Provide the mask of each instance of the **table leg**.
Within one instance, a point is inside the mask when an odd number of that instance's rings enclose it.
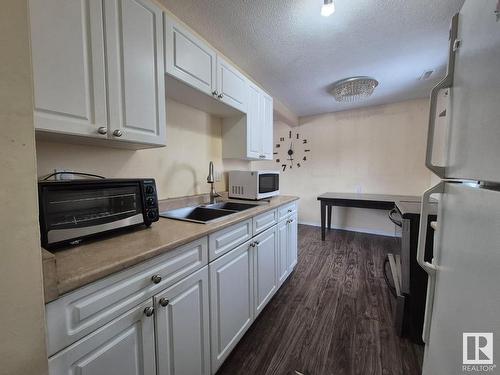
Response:
[[[321,201],[321,237],[322,241],[325,241],[326,221],[326,206],[327,208],[326,202]]]
[[[332,206],[330,205],[327,206],[328,210],[328,216],[327,221],[328,225],[328,229],[331,230],[332,213]]]

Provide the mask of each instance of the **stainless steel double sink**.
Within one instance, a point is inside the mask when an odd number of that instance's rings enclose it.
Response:
[[[160,213],[160,217],[192,222],[199,223],[208,223],[242,211],[262,205],[262,203],[245,203],[230,201],[226,201],[224,202],[188,207],[162,212]]]

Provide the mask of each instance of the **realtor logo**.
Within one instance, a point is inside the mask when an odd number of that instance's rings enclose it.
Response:
[[[463,365],[493,365],[493,333],[489,333],[463,333]]]

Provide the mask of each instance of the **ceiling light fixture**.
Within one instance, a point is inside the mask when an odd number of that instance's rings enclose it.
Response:
[[[378,85],[378,81],[373,78],[364,76],[357,76],[340,80],[334,83],[332,88],[330,92],[334,97],[337,102],[355,102],[368,97],[372,95],[374,90]]]
[[[333,0],[324,0],[324,3],[321,9],[321,15],[325,17],[327,17],[331,15],[335,12],[335,6]]]

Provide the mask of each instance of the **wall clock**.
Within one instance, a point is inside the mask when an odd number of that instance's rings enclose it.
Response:
[[[307,160],[310,150],[308,147],[308,142],[306,138],[301,138],[299,132],[295,133],[290,130],[285,137],[280,137],[278,142],[275,146],[275,150],[274,154],[276,162],[281,164],[282,172],[286,171],[287,168],[292,169],[295,167],[300,168]]]

